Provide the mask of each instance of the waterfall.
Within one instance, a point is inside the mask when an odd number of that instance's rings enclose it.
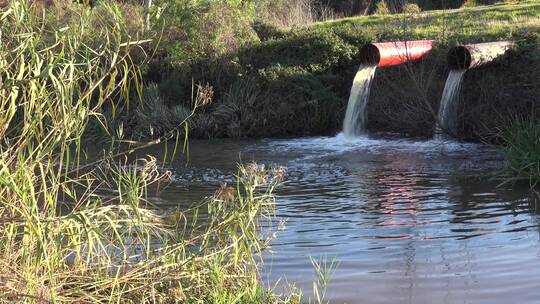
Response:
[[[377,67],[374,65],[361,65],[353,81],[353,82],[343,125],[343,132],[346,137],[351,138],[363,134],[365,130],[367,122],[367,106],[371,84]]]
[[[459,98],[463,77],[466,71],[467,70],[451,70],[447,79],[440,104],[438,116],[438,124],[436,130],[436,138],[441,138],[443,132],[455,135],[457,130],[458,118],[458,110]]]

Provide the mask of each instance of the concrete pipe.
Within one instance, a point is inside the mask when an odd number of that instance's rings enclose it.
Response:
[[[501,41],[497,42],[493,42],[476,44],[458,46],[451,49],[448,54],[447,61],[448,67],[453,70],[469,69],[481,66],[485,64],[493,61],[503,56],[508,49],[512,48],[515,44],[511,41]]]
[[[434,40],[418,40],[416,41],[401,41],[377,43],[368,44],[361,50],[360,55],[362,63],[375,65],[378,67],[387,67],[400,65],[409,62],[418,60],[427,54],[432,50],[434,44]]]

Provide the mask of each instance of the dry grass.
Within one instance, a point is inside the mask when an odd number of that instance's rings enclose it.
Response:
[[[259,8],[258,19],[262,20],[263,22],[271,24],[279,28],[286,28],[307,26],[316,22],[330,20],[339,18],[339,15],[331,8],[313,0],[280,0],[276,1],[267,1]]]

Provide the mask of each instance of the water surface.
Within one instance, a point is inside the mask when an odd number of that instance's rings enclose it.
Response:
[[[165,205],[185,204],[208,195],[223,181],[233,181],[234,162],[256,160],[260,163],[282,165],[288,167],[288,182],[278,190],[277,219],[286,223],[286,228],[279,233],[266,257],[263,278],[269,285],[281,278],[295,283],[309,294],[314,275],[309,257],[337,257],[340,265],[331,283],[328,300],[333,303],[540,303],[540,289],[539,226],[526,189],[508,185],[497,187],[500,182],[487,177],[502,168],[503,157],[491,146],[445,141],[429,141],[366,137],[352,140],[339,137],[249,141],[214,140],[212,141],[191,141],[189,162],[178,160],[173,169],[175,183],[155,201]]]

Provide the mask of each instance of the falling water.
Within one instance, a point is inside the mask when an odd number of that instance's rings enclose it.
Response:
[[[438,116],[438,123],[436,133],[436,138],[441,138],[445,132],[455,136],[457,128],[457,120],[459,95],[464,74],[465,74],[466,70],[451,70],[447,79],[440,104]]]
[[[346,137],[354,137],[363,134],[365,130],[367,122],[367,106],[371,84],[375,74],[376,66],[372,65],[361,65],[354,79],[349,99],[343,126],[343,132]]]

